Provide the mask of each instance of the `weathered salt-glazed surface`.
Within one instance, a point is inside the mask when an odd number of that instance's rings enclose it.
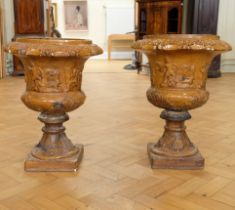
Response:
[[[33,110],[40,112],[39,120],[46,124],[43,130],[44,134],[40,142],[35,146],[25,162],[25,171],[76,171],[83,156],[83,145],[73,145],[69,138],[65,135],[65,129],[62,124],[69,119],[67,113],[76,109],[84,103],[85,95],[81,88],[82,82],[82,73],[84,65],[88,58],[102,53],[101,48],[94,44],[89,40],[63,39],[37,39],[30,38],[26,39],[19,39],[15,42],[10,43],[6,48],[6,51],[15,55],[22,61],[25,69],[26,90],[22,96],[22,100],[27,107]]]
[[[141,40],[134,43],[133,48],[146,54],[148,58],[150,66],[151,87],[147,90],[147,99],[155,106],[165,109],[160,116],[166,120],[165,132],[158,142],[154,144],[150,143],[148,146],[148,152],[152,168],[198,169],[204,167],[204,159],[197,148],[189,139],[185,131],[184,121],[191,118],[188,110],[199,107],[206,103],[209,97],[209,93],[206,89],[206,85],[208,69],[214,57],[224,52],[231,50],[230,45],[223,41],[219,40],[219,36],[209,35],[150,35]]]

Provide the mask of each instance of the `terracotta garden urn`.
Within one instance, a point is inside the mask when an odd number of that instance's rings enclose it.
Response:
[[[83,153],[83,145],[74,145],[66,135],[63,123],[69,119],[67,112],[73,111],[82,105],[85,99],[85,95],[81,88],[82,80],[82,72],[86,61],[90,56],[94,56],[102,53],[101,48],[94,44],[89,40],[70,39],[32,38],[23,39],[23,38],[11,43],[6,47],[6,51],[18,57],[23,64],[25,72],[26,90],[22,96],[23,103],[30,109],[40,112],[39,120],[45,124],[42,130],[43,135],[40,141],[32,150],[25,162],[25,171],[76,171],[82,159]]]
[[[165,130],[162,136],[157,143],[148,143],[147,150],[152,168],[173,169],[200,169],[204,167],[204,159],[197,148],[190,140],[185,130],[186,128],[184,124],[185,120],[192,118],[188,111],[199,107],[206,103],[210,95],[206,89],[207,75],[208,69],[214,57],[224,52],[231,50],[230,45],[225,42],[219,40],[219,36],[207,35],[154,35],[147,36],[142,40],[137,41],[132,47],[136,50],[142,52],[148,57],[150,68],[151,86],[147,92],[147,97],[150,103],[165,110],[161,114],[161,118],[166,120]]]

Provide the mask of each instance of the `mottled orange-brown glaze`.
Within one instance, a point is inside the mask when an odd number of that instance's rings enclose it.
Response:
[[[149,35],[133,44],[133,48],[138,51],[145,53],[148,58],[150,66],[151,87],[147,90],[147,97],[151,104],[167,110],[162,112],[161,117],[166,120],[165,132],[158,142],[154,144],[150,143],[148,146],[148,153],[152,168],[159,168],[188,169],[199,169],[204,167],[204,159],[197,148],[190,140],[187,135],[185,130],[184,121],[191,118],[187,110],[199,107],[206,103],[209,97],[209,93],[206,89],[206,85],[208,69],[214,57],[224,52],[231,50],[231,46],[225,42],[220,40],[218,36],[212,35],[164,35]]]
[[[24,66],[25,72],[26,90],[22,96],[22,100],[27,107],[33,110],[41,112],[39,120],[46,124],[43,130],[44,134],[40,142],[35,146],[25,162],[25,171],[76,171],[82,159],[83,153],[83,145],[74,145],[66,135],[63,123],[69,119],[67,112],[74,110],[83,104],[85,99],[85,95],[81,88],[82,82],[82,73],[86,60],[91,56],[97,55],[102,53],[102,49],[95,45],[90,40],[72,39],[55,39],[49,38],[47,39],[30,38],[26,39],[19,39],[15,42],[10,43],[6,48],[6,51],[15,55],[21,60]]]

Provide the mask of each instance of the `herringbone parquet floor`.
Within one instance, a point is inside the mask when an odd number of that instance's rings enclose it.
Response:
[[[147,142],[155,141],[162,135],[164,123],[159,117],[161,110],[148,103],[144,93],[149,85],[149,77],[144,75],[138,75],[134,72],[126,71],[120,69],[126,62],[118,62],[90,61],[86,68],[83,79],[83,88],[87,95],[87,99],[84,106],[70,114],[71,120],[66,124],[68,136],[76,143],[83,143],[85,147],[85,155],[79,173],[24,173],[23,168],[23,161],[27,154],[40,138],[42,124],[36,120],[38,114],[26,108],[20,101],[20,96],[24,89],[24,78],[15,78],[9,77],[0,81],[0,210],[113,210],[235,210],[235,79],[235,74],[226,74],[221,78],[208,80],[208,89],[211,94],[210,100],[204,107],[191,111],[193,119],[187,122],[189,136],[199,147],[206,160],[205,170],[198,171],[150,170],[146,149]]]

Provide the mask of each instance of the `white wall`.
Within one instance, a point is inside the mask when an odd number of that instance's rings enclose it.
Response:
[[[13,4],[13,0],[3,0],[4,10],[4,19],[5,39],[5,45],[11,41],[14,36],[14,15]],[[12,72],[13,70],[13,68],[12,55],[8,54],[6,54],[6,72],[7,74]]]
[[[232,51],[223,55],[222,56],[221,68],[223,72],[235,72],[235,23],[235,0],[220,0],[219,14],[218,29],[218,34],[221,38],[223,40],[227,42],[232,45],[233,49]]]
[[[14,36],[14,17],[13,4],[13,0],[3,0],[4,2],[4,10],[5,18],[4,16],[5,20],[5,39],[8,44]]]
[[[58,29],[62,35],[63,38],[76,38],[91,39],[94,43],[100,45],[98,46],[102,47],[106,52],[107,48],[106,24],[105,6],[122,7],[134,7],[134,0],[87,0],[88,2],[88,25],[89,29],[87,32],[75,31],[67,31],[65,30],[64,13],[64,7],[63,0],[52,0],[53,3],[57,3],[58,11]],[[120,24],[125,24],[125,22],[120,22]]]

